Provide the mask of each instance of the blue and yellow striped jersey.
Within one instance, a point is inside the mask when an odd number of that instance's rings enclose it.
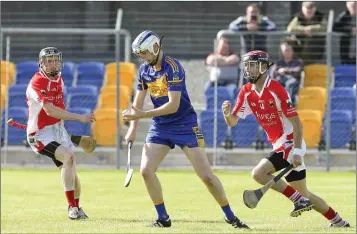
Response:
[[[163,55],[161,68],[157,70],[153,66],[142,64],[139,70],[138,86],[137,87],[138,90],[144,90],[148,89],[154,108],[158,108],[169,101],[168,92],[173,91],[181,91],[181,95],[180,104],[177,112],[172,114],[157,117],[153,117],[154,125],[186,125],[197,124],[197,116],[192,105],[186,88],[185,79],[185,72],[179,61],[176,60],[164,54]]]

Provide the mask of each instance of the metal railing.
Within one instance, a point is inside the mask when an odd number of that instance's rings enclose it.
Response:
[[[3,35],[28,34],[46,34],[57,35],[55,34],[63,35],[67,34],[68,35],[113,35],[124,36],[125,40],[125,61],[127,62],[131,60],[131,35],[129,31],[125,29],[110,29],[88,28],[18,28],[12,27],[14,28],[9,28],[3,27],[5,28],[1,28],[1,32]]]

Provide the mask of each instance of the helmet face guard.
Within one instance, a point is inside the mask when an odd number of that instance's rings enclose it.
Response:
[[[60,73],[61,69],[63,69],[64,65],[63,66],[62,54],[57,48],[53,47],[48,47],[43,49],[42,49],[39,55],[39,62],[40,70],[47,75],[53,77]]]
[[[159,56],[162,46],[162,36],[159,40],[159,38],[154,32],[150,31],[144,31],[138,35],[132,44],[132,50],[135,55],[141,63],[152,66],[156,65],[159,58]],[[142,57],[149,53],[154,56],[153,57],[153,58],[149,60],[145,58]],[[159,47],[157,51],[155,51],[154,46],[156,43]]]
[[[263,63],[258,61],[244,61],[243,64],[243,73],[245,78],[251,83],[256,83],[262,74],[263,74],[267,71],[268,67],[268,66],[264,69],[262,66]]]
[[[262,51],[251,51],[243,56],[243,72],[244,76],[250,83],[255,84],[268,69],[270,67],[274,64],[273,63],[269,61],[269,56],[266,52]],[[263,68],[263,66],[265,63],[267,67]]]

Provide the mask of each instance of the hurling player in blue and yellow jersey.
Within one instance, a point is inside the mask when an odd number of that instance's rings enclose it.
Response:
[[[179,62],[161,51],[161,41],[159,37],[151,31],[145,31],[138,35],[132,44],[132,50],[142,63],[139,72],[137,91],[131,110],[123,114],[123,121],[130,121],[130,126],[125,138],[127,142],[135,140],[137,123],[140,118],[152,118],[153,122],[150,128],[143,148],[140,172],[143,177],[148,192],[154,204],[158,214],[157,220],[153,224],[154,227],[171,227],[171,220],[165,208],[161,185],[156,174],[156,170],[169,151],[177,145],[181,148],[190,161],[195,171],[207,187],[209,191],[220,205],[225,215],[226,222],[237,228],[248,228],[248,226],[242,222],[235,216],[230,207],[223,187],[219,179],[214,175],[212,171],[204,149],[204,141],[203,136],[197,123],[197,115],[190,101],[185,84],[185,71]],[[143,103],[148,90],[152,101],[154,105],[154,109],[146,111],[143,110]]]

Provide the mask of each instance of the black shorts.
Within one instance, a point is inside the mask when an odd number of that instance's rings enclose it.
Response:
[[[63,163],[55,158],[55,152],[56,150],[61,144],[55,141],[52,141],[43,148],[39,153],[42,155],[47,156],[52,159],[55,164],[57,167],[61,167],[63,164]]]
[[[285,168],[291,164],[286,160],[284,158],[284,154],[288,152],[281,151],[277,152],[272,151],[267,155],[264,157],[267,159],[272,163],[276,171],[280,171],[281,169]],[[299,171],[292,170],[285,178],[287,182],[291,182],[301,180],[306,178],[306,169]]]

